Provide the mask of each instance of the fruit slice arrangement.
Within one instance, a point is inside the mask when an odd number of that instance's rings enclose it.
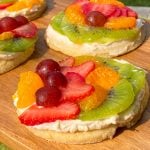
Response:
[[[25,17],[21,16],[16,16],[15,18],[9,17],[5,17],[0,20],[0,52],[4,51],[11,52],[22,52],[34,46],[35,43],[37,38],[36,39],[37,31],[37,27],[32,23],[28,21]]]
[[[134,11],[126,6],[122,3],[116,0],[76,0],[76,1],[67,7],[64,12],[62,12],[54,17],[51,22],[51,24],[54,29],[62,34],[66,35],[70,40],[76,43],[92,42],[109,43],[116,41],[123,40],[134,40],[139,35],[139,31],[136,27],[136,20],[138,16],[137,15]]]
[[[144,88],[145,84],[145,72],[141,69],[139,69],[132,65],[127,63],[122,63],[115,60],[96,57],[83,56],[81,57],[73,58],[71,57],[58,63],[51,59],[47,59],[40,62],[37,66],[35,72],[30,71],[21,74],[19,83],[17,91],[14,97],[16,107],[20,110],[25,110],[19,116],[20,122],[26,125],[31,126],[49,122],[53,122],[57,120],[62,120],[79,119],[84,121],[104,119],[118,114],[123,112],[133,105],[136,98],[140,90]]]
[[[31,9],[33,6],[38,5],[39,5],[45,1],[42,0],[1,0],[0,3],[0,9],[2,10],[6,9],[6,10],[11,12],[15,11],[19,11],[19,10],[27,8]]]

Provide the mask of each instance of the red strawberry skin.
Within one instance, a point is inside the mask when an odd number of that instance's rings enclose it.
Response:
[[[88,61],[78,66],[68,67],[62,67],[61,70],[64,75],[65,75],[69,72],[73,72],[78,74],[82,76],[84,78],[92,71],[95,69],[95,63],[92,61]]]
[[[29,38],[35,37],[37,33],[37,28],[34,24],[30,22],[31,23],[26,24],[11,31],[12,32],[18,37],[22,37]]]
[[[86,97],[90,95],[92,95],[90,94],[94,91],[94,87],[88,84],[86,84],[84,78],[78,74],[73,72],[70,72],[66,74],[66,77],[68,81],[67,87],[61,89],[62,95],[61,101],[66,101],[77,102]]]
[[[76,118],[79,114],[80,113],[80,109],[78,105],[74,103],[69,102],[65,102],[63,103],[62,103],[56,107],[40,107],[36,105],[33,105],[20,115],[19,118],[21,122],[22,123],[29,126],[32,126],[44,123],[52,122],[58,120],[67,120]]]
[[[8,3],[0,4],[0,9],[3,9],[7,8],[7,7],[12,5],[14,3],[12,2]]]

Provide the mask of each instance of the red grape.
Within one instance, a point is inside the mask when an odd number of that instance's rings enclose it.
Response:
[[[35,95],[36,95],[36,103],[38,106],[42,106],[47,107],[59,105],[58,104],[61,97],[61,91],[56,87],[52,86],[50,87],[43,87],[38,90],[37,91]]]
[[[21,15],[15,17],[15,18],[19,25],[21,26],[27,24],[29,22],[28,19],[23,16],[19,16]]]
[[[53,71],[55,72],[51,72],[50,75],[49,73],[45,82],[46,87],[47,86],[51,86],[62,87],[66,87],[67,83],[67,80],[65,76],[59,71]]]
[[[88,13],[85,19],[87,24],[91,26],[93,26],[100,27],[104,25],[107,20],[107,19],[101,12],[95,11],[90,11],[92,12]]]
[[[10,31],[18,27],[20,25],[18,23],[14,18],[10,17],[5,17],[1,19],[0,22],[0,26],[3,32]]]
[[[43,80],[44,81],[47,77],[50,72],[55,71],[60,71],[60,67],[58,63],[55,61],[51,59],[48,59],[44,60],[37,65],[36,70],[36,71],[40,76]]]

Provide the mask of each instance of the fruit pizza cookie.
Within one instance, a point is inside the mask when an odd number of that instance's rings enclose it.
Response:
[[[4,73],[14,68],[23,62],[29,57],[30,57],[34,50],[35,43],[37,39],[37,27],[32,23],[28,21],[28,19],[23,16],[18,16],[14,17],[5,17],[1,19],[0,20],[0,74]]]
[[[25,16],[30,20],[32,20],[37,18],[42,14],[46,7],[46,1],[44,0],[0,0],[0,18],[6,17],[7,16],[14,17],[18,15],[21,15]]]
[[[65,54],[72,56],[90,55],[97,56],[112,57],[124,54],[136,48],[144,41],[145,35],[145,29],[144,22],[140,19],[138,17],[137,13],[117,0],[77,0],[70,5],[62,12],[61,12],[52,18],[51,22],[48,27],[46,33],[46,40],[48,45],[55,50],[59,51]]]
[[[13,97],[14,102],[20,122],[25,125],[28,129],[36,135],[51,141],[70,144],[82,144],[99,142],[113,137],[118,127],[132,127],[140,118],[147,104],[149,93],[146,77],[146,72],[142,69],[122,60],[106,59],[98,57],[86,56],[82,56],[74,58],[70,57],[69,58],[58,63],[51,59],[44,60],[37,65],[35,72],[31,71],[21,73],[17,90]]]

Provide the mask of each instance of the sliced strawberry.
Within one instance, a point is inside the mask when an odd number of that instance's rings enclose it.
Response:
[[[70,66],[70,67],[74,65],[75,61],[76,60],[72,57],[69,57],[59,62],[59,64],[61,67],[66,66]]]
[[[89,12],[93,11],[97,11],[101,12],[104,16],[108,17],[113,13],[114,13],[117,7],[114,5],[106,4],[98,5],[100,4],[90,3],[86,3],[81,6],[82,7],[82,11],[86,16]]]
[[[30,23],[24,25],[13,30],[11,31],[18,37],[23,37],[30,38],[34,37],[37,33],[37,28],[34,24],[30,22]]]
[[[114,12],[108,17],[117,17],[121,16],[122,12],[120,9],[121,8],[116,8],[115,12]]]
[[[138,18],[138,16],[136,12],[131,9],[127,7],[126,6],[127,12],[128,17],[133,17]]]
[[[42,123],[51,122],[58,120],[64,120],[73,119],[77,117],[80,111],[79,106],[77,104],[69,102],[66,102],[62,103],[56,107],[39,107],[36,105],[34,105],[32,106],[19,116],[21,123],[31,126],[33,125],[37,125]]]
[[[93,86],[86,84],[84,78],[78,74],[76,73],[70,72],[66,74],[66,77],[68,81],[67,87],[61,89],[62,95],[61,101],[79,101],[81,99],[85,98],[87,96],[91,95],[91,94],[94,90]]]
[[[92,71],[95,69],[95,63],[92,61],[88,61],[78,66],[68,67],[62,67],[61,69],[63,74],[65,75],[69,72],[72,72],[77,73],[83,77],[84,78]]]
[[[115,12],[116,8],[116,6],[114,5],[106,4],[102,4],[104,5],[99,5],[99,8],[96,8],[98,9],[96,10],[100,12],[107,17],[111,16],[111,14]]]
[[[10,2],[8,3],[0,4],[0,9],[4,9],[12,5],[13,3],[14,2]]]
[[[126,7],[122,7],[124,8],[121,8],[121,16],[123,16],[127,17],[128,15],[128,9],[127,11]]]
[[[82,9],[82,13],[86,15],[90,12],[93,11],[94,11],[95,7],[94,8],[95,5],[91,3],[86,3],[81,6]]]

